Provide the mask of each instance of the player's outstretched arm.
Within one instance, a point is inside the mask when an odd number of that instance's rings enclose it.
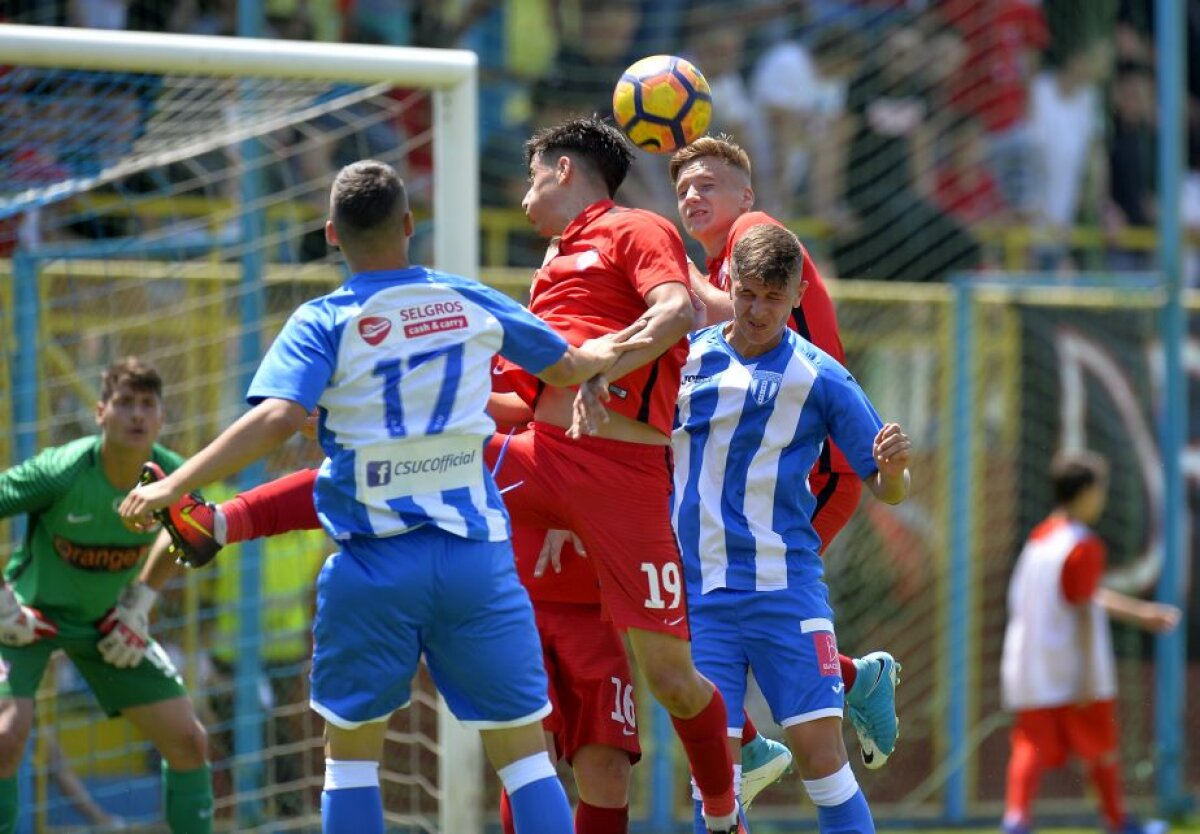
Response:
[[[124,519],[145,522],[151,512],[174,503],[184,494],[208,484],[229,477],[274,450],[303,427],[308,416],[308,410],[296,402],[268,397],[252,408],[206,447],[164,479],[148,484],[140,485],[128,494],[122,503],[119,512]]]
[[[1172,605],[1136,598],[1108,588],[1101,587],[1096,592],[1094,599],[1112,618],[1125,622],[1152,633],[1163,633],[1173,630],[1182,618],[1180,609]]]
[[[570,346],[558,361],[535,375],[548,384],[557,387],[566,387],[577,385],[598,375],[605,374],[626,355],[644,350],[651,342],[652,337],[645,332],[650,328],[648,322],[644,317],[618,333],[587,341],[578,347]]]
[[[911,448],[910,441],[898,423],[886,423],[876,435],[873,445],[873,454],[877,468],[875,475],[865,480],[866,485],[878,499],[888,504],[897,504],[904,500],[908,492],[910,481],[909,464]]]
[[[649,309],[639,318],[646,323],[644,329],[638,336],[649,340],[645,345],[627,352],[620,356],[613,367],[604,371],[608,379],[615,380],[658,358],[692,330],[695,323],[695,309],[692,302],[692,296],[685,284],[671,282],[654,287],[644,297]]]

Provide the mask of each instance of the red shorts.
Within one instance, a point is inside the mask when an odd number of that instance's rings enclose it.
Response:
[[[581,539],[599,579],[603,610],[620,630],[635,628],[689,638],[681,560],[670,518],[671,448],[597,438],[569,439],[560,427],[534,422],[530,431],[512,436],[497,481],[504,487],[521,484],[505,493],[504,500],[515,525],[572,531]],[[486,449],[487,465],[492,466],[506,435],[496,435]]]
[[[569,542],[564,544],[560,553],[560,569],[556,572],[552,565],[548,565],[540,577],[533,574],[546,536],[547,530],[513,524],[511,540],[519,578],[534,603],[549,602],[601,606],[601,597],[596,572],[589,558],[576,552]]]
[[[812,518],[812,523],[821,540],[821,549],[822,553],[848,522],[858,506],[862,490],[862,482],[854,473],[830,472],[819,473],[814,471],[809,474],[809,487],[816,500],[816,504]]]
[[[1106,700],[1087,704],[1022,710],[1016,712],[1010,736],[1014,751],[1021,747],[1031,747],[1036,751],[1037,759],[1044,767],[1055,768],[1066,763],[1070,754],[1086,762],[1094,761],[1118,752],[1119,732],[1114,701]]]
[[[591,743],[625,750],[633,764],[641,758],[637,729],[632,676],[623,641],[611,623],[602,621],[600,606],[559,603],[536,603],[535,614],[549,686],[549,696],[554,709],[542,724],[554,737],[558,756],[570,763],[579,749]]]

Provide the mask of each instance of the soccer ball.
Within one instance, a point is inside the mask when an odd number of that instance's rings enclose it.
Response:
[[[626,69],[615,87],[613,95],[613,112],[617,124],[639,148],[652,153],[669,153],[693,141],[706,133],[712,114],[711,88],[702,73],[686,59],[670,55],[654,55],[637,61]]]

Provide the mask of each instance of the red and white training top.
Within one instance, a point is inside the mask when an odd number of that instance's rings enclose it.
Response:
[[[1053,515],[1034,529],[1021,553],[1009,585],[1008,614],[1001,665],[1003,705],[1008,710],[1025,710],[1112,699],[1116,696],[1115,666],[1107,614],[1093,599],[1107,557],[1103,542],[1085,525],[1061,515]],[[1086,650],[1081,648],[1087,624],[1091,623]],[[1086,691],[1088,667],[1092,670],[1090,691]]]

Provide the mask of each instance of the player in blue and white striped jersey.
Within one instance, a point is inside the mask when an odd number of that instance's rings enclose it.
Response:
[[[787,327],[788,317],[804,293],[803,251],[794,234],[774,224],[752,227],[734,247],[731,263],[734,320],[693,333],[682,376],[673,441],[675,460],[673,518],[682,551],[696,666],[720,688],[731,716],[741,716],[748,670],[752,669],[777,722],[783,726],[809,796],[817,806],[821,832],[874,832],[870,811],[848,763],[841,730],[844,691],[826,586],[823,582],[820,540],[811,523],[814,500],[805,481],[827,437],[832,437],[869,489],[884,502],[897,503],[907,496],[909,441],[897,424],[884,424],[854,379],[838,362]],[[730,728],[736,752],[740,726]]]
[[[484,460],[484,446],[495,428],[487,412],[492,359],[498,353],[555,386],[575,385],[608,370],[624,351],[646,346],[634,329],[575,348],[509,298],[479,283],[408,263],[408,240],[414,230],[403,184],[391,166],[368,160],[344,167],[333,184],[326,238],[341,249],[353,274],[340,289],[300,306],[285,325],[260,366],[247,396],[254,407],[174,474],[129,493],[120,512],[133,520],[175,502],[189,490],[231,475],[276,447],[302,427],[310,410],[319,409],[318,436],[327,457],[315,484],[315,504],[323,526],[342,546],[325,564],[317,583],[311,706],[326,719],[326,778],[322,806],[325,833],[383,834],[383,815],[378,774],[388,716],[409,702],[412,677],[422,654],[439,689],[457,718],[482,730],[485,751],[507,789],[519,834],[565,834],[573,829],[569,806],[545,748],[540,721],[551,709],[532,608],[514,570],[507,513]]]

